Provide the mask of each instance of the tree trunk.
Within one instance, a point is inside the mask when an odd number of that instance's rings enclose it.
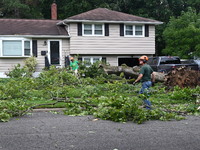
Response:
[[[128,77],[137,78],[139,74],[140,67],[135,66],[135,67],[119,66],[102,66],[104,70],[107,74],[114,74],[119,75],[123,72],[126,77]],[[155,80],[158,82],[163,82],[165,81],[164,76],[165,78],[165,74],[157,72],[154,72],[155,76]]]

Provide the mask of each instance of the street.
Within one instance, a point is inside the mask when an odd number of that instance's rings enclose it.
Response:
[[[200,117],[188,116],[186,120],[176,121],[148,121],[140,125],[132,122],[120,123],[95,119],[93,116],[86,116],[80,117],[68,116],[60,114],[56,114],[51,112],[33,112],[21,117],[11,119],[11,121],[4,123],[0,122],[0,150],[200,150]]]

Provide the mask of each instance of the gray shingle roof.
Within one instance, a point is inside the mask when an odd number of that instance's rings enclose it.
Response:
[[[38,35],[60,36],[68,36],[68,34],[64,27],[56,25],[59,21],[60,20],[45,20],[39,19],[41,20],[33,19],[0,19],[0,35],[34,35],[34,36]]]
[[[64,20],[66,22],[72,22],[76,20],[80,20],[79,21],[83,20],[98,21],[102,20],[103,21],[113,21],[120,22],[118,21],[125,22],[149,22],[153,24],[153,23],[157,24],[161,24],[162,22],[155,20],[141,17],[128,14],[116,11],[111,10],[104,8],[97,8],[77,15],[70,17]]]

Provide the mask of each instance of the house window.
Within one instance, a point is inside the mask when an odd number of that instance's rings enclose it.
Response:
[[[93,35],[98,36],[103,36],[104,34],[104,25],[102,24],[83,24],[83,31],[84,35],[88,36],[86,35],[95,36]]]
[[[136,25],[135,28],[135,34],[136,36],[141,35],[142,37],[143,33],[143,26],[139,25]]]
[[[96,63],[97,61],[101,61],[102,59],[102,57],[82,57],[82,61],[84,61],[86,66],[90,66],[92,64]]]
[[[126,35],[133,35],[133,26],[131,25],[126,25]]]
[[[90,24],[84,24],[84,35],[92,35],[92,25]]]
[[[125,36],[129,36],[140,37],[144,37],[144,26],[142,25],[125,25]]]
[[[31,45],[30,41],[26,40],[0,40],[1,44],[2,42],[2,47],[0,47],[0,49],[2,49],[1,57],[2,56],[17,56],[15,57],[20,56],[30,56],[31,54]]]

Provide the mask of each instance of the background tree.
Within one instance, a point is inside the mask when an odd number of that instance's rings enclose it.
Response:
[[[0,3],[0,10],[1,14],[0,16],[6,18],[33,18],[43,18],[43,15],[41,13],[40,7],[38,7],[38,4],[43,0],[2,0]]]
[[[200,0],[152,0],[148,1],[144,0],[89,0],[56,0],[58,10],[58,19],[65,19],[71,16],[75,15],[100,7],[123,12],[143,17],[145,17],[157,20],[164,22],[164,24],[156,26],[156,55],[160,55],[163,54],[162,51],[165,47],[165,41],[163,38],[163,32],[171,17],[178,18],[176,17],[180,16],[182,11],[187,11],[187,8],[190,7],[196,9],[197,13],[200,13]],[[0,17],[7,18],[28,18],[33,19],[38,18],[51,19],[51,5],[55,0],[0,0]],[[166,49],[165,52],[166,54]]]
[[[169,22],[165,30],[164,31],[163,35],[166,42],[166,47],[163,51],[164,54],[169,55],[176,55],[181,57],[182,58],[191,58],[194,56],[200,56],[200,42],[199,44],[200,38],[200,14],[197,14],[195,10],[191,8],[189,8],[187,12],[182,12],[182,15],[179,17],[178,18],[172,17]]]

